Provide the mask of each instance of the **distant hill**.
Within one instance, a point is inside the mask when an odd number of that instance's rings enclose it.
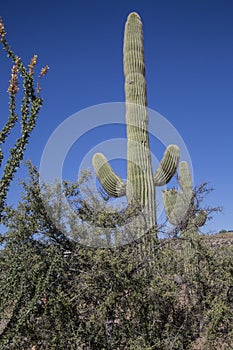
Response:
[[[204,240],[212,247],[231,246],[233,246],[233,230],[230,231],[222,232],[220,232],[215,234],[203,236]]]

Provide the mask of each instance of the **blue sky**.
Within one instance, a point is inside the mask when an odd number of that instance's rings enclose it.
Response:
[[[27,63],[34,53],[38,54],[38,68],[47,64],[50,68],[49,73],[42,81],[42,95],[44,102],[36,128],[31,137],[25,159],[31,158],[34,164],[39,165],[43,150],[48,139],[57,126],[71,115],[85,108],[98,104],[124,101],[122,50],[124,24],[128,14],[132,11],[139,12],[143,22],[148,100],[148,106],[157,111],[170,121],[181,135],[189,151],[193,165],[195,186],[206,180],[215,190],[206,200],[207,205],[223,207],[223,214],[218,214],[207,226],[205,230],[217,231],[223,229],[233,229],[232,179],[233,163],[233,139],[232,134],[233,120],[233,2],[229,0],[175,0],[142,1],[137,0],[67,1],[41,1],[35,2],[23,0],[19,2],[3,2],[0,14],[4,21],[7,32],[7,38],[15,52]],[[83,154],[88,151],[88,142],[97,143],[106,138],[116,137],[116,132],[123,137],[125,131],[120,128],[108,130],[88,139],[82,145],[75,144],[66,164],[65,174],[72,179]],[[10,66],[2,51],[0,57],[1,80],[0,85],[0,103],[1,122],[7,118],[7,96],[6,92],[10,71]],[[164,150],[158,146],[158,152],[152,150],[160,160]],[[17,176],[22,175],[22,169]],[[15,197],[11,194],[9,200]]]

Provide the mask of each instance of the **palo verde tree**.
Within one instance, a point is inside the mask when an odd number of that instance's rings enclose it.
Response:
[[[2,19],[0,19],[0,42],[7,55],[11,60],[13,64],[10,81],[8,89],[9,99],[9,115],[7,120],[0,131],[0,166],[2,169],[0,181],[0,215],[5,202],[8,190],[15,173],[19,167],[24,155],[31,133],[35,127],[39,112],[43,102],[42,98],[39,96],[40,86],[40,78],[47,73],[48,66],[42,67],[37,84],[34,78],[34,70],[37,60],[37,55],[33,56],[28,66],[26,67],[18,56],[12,51],[6,38],[6,33]],[[2,146],[6,141],[11,132],[19,120],[20,124],[20,135],[16,140],[14,145],[10,149],[10,154],[7,160],[5,158]],[[19,116],[17,112],[17,92],[18,94],[20,84],[22,84],[22,100],[20,112]]]

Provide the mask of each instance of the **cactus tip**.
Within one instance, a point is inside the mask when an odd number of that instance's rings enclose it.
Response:
[[[138,13],[136,12],[131,12],[128,16],[127,20],[129,20],[134,17],[135,18],[139,19],[140,21],[141,19]]]

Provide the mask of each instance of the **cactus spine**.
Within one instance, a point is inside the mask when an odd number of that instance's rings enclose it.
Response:
[[[93,158],[93,165],[97,176],[102,186],[109,196],[116,197],[126,196],[129,204],[140,205],[146,222],[147,231],[156,228],[155,186],[161,186],[167,183],[173,176],[177,168],[179,160],[179,148],[174,145],[170,145],[166,150],[163,158],[159,167],[153,176],[148,131],[148,121],[147,100],[144,56],[143,35],[141,19],[137,13],[130,13],[125,26],[123,54],[124,58],[125,93],[126,103],[127,146],[127,180],[125,184],[121,178],[116,174],[108,163],[104,155],[99,153],[95,154]]]

